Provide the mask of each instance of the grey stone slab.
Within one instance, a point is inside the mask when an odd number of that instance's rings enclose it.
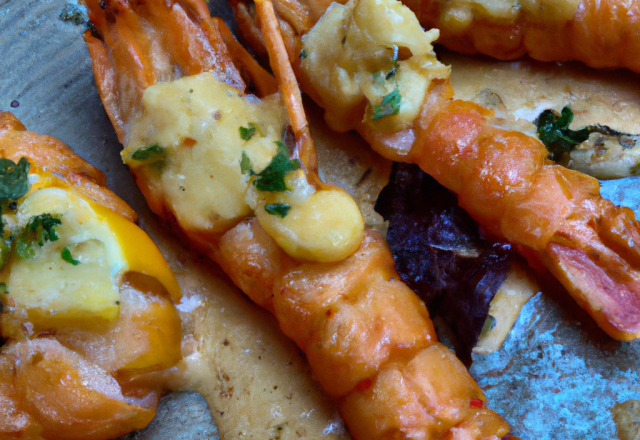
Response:
[[[640,399],[640,380],[637,376],[640,344],[614,341],[603,333],[562,289],[548,288],[526,305],[503,349],[491,355],[475,355],[471,372],[490,399],[492,408],[504,415],[519,436],[528,439],[610,439],[616,437],[616,429],[611,413],[613,405],[632,399]],[[88,52],[81,36],[83,28],[58,17],[67,4],[66,0],[0,0],[0,109],[13,111],[31,130],[59,138],[83,157],[107,173],[109,186],[136,209],[147,225],[155,221],[119,156],[120,146],[100,102],[93,80]],[[156,420],[148,428],[129,437],[141,440],[217,438],[202,399],[188,392],[163,398]],[[640,203],[639,177],[603,183],[603,194],[620,204],[626,204],[637,210]],[[228,19],[232,16],[226,2],[212,0],[211,7]],[[18,107],[10,107],[14,99],[20,103]]]
[[[156,220],[149,210],[128,169],[122,162],[119,154],[121,147],[102,105],[94,82],[89,54],[82,36],[86,26],[61,18],[61,13],[69,10],[70,1],[62,0],[0,0],[0,109],[14,113],[30,130],[55,137],[66,143],[78,154],[105,172],[109,187],[132,206],[146,225],[156,224]],[[151,440],[211,440],[220,439],[205,400],[198,393],[172,393],[160,401],[156,418],[148,427],[122,439]]]
[[[119,438],[119,440],[220,440],[218,431],[213,423],[211,415],[205,399],[199,394],[195,392],[176,392],[163,397],[160,401],[155,419],[144,429]]]

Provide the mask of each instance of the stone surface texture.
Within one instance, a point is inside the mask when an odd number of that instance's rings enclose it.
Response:
[[[503,414],[513,427],[515,434],[525,439],[574,439],[591,440],[616,438],[617,432],[611,410],[617,404],[633,399],[640,399],[640,379],[638,375],[640,342],[618,342],[607,337],[562,289],[550,282],[524,308],[502,350],[490,355],[475,355],[471,371],[490,400],[492,408]],[[60,20],[59,15],[68,2],[64,0],[0,0],[0,109],[12,111],[31,130],[58,138],[107,174],[109,186],[137,210],[145,222],[153,221],[141,195],[119,157],[120,146],[101,104],[94,84],[88,52],[81,37],[83,26]],[[128,436],[139,440],[182,439],[218,439],[203,400],[193,393],[181,393],[166,397],[161,404],[156,421],[144,431]],[[640,180],[632,178],[606,184],[603,192],[617,203],[625,203],[637,209],[640,198]],[[212,1],[212,9],[224,11],[225,18],[231,17],[224,1]]]

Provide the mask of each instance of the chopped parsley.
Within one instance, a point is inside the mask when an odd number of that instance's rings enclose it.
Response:
[[[241,139],[247,141],[251,139],[257,131],[257,128],[256,124],[250,122],[249,124],[248,122],[248,128],[243,127],[239,127],[239,131]]]
[[[166,150],[162,147],[157,144],[154,144],[149,146],[140,148],[133,153],[131,157],[137,161],[143,161],[156,160],[165,155]]]
[[[285,180],[286,173],[300,169],[300,162],[296,159],[290,160],[286,146],[280,141],[275,141],[278,147],[278,151],[267,167],[259,173],[256,173],[252,170],[249,171],[250,175],[257,176],[253,183],[258,190],[265,191],[283,192],[288,190]]]
[[[7,284],[4,282],[0,282],[0,294],[5,294],[9,293],[9,290]]]
[[[551,109],[543,111],[535,122],[539,138],[548,150],[550,154],[549,158],[555,161],[561,160],[565,152],[570,152],[578,145],[588,140],[591,133],[598,133],[604,136],[615,137],[622,148],[625,149],[633,148],[640,140],[640,135],[621,132],[604,125],[595,124],[581,127],[577,130],[571,130],[569,126],[573,120],[574,116],[572,109],[567,105],[562,110],[560,114]]]
[[[250,160],[245,151],[242,151],[242,154],[240,164],[241,174],[246,174],[251,172],[251,165]]]
[[[536,121],[537,131],[539,138],[550,153],[550,158],[555,161],[560,160],[565,152],[570,152],[578,145],[588,140],[590,134],[596,130],[590,126],[582,127],[577,130],[572,130],[568,127],[574,119],[574,115],[571,107],[567,105],[562,110],[561,114],[549,109],[542,112]]]
[[[22,157],[17,164],[9,159],[4,158],[0,158],[0,202],[11,200],[16,200],[25,195],[29,189],[28,173],[30,165],[26,158]]]
[[[270,214],[272,215],[276,215],[282,218],[286,217],[291,207],[290,205],[281,203],[278,203],[274,204],[269,204],[265,205],[265,211]]]
[[[31,218],[18,238],[16,246],[16,251],[19,257],[23,259],[32,259],[36,254],[34,246],[36,242],[41,248],[48,241],[52,242],[59,239],[54,228],[62,224],[61,219],[57,216],[53,216],[50,214],[41,214]]]
[[[300,59],[303,60],[307,58],[308,54],[306,50],[304,49],[302,49],[300,53]]]
[[[372,119],[375,121],[380,119],[384,117],[398,114],[400,110],[401,100],[401,96],[398,88],[396,86],[396,89],[384,97],[380,105],[373,106],[373,110]]]
[[[63,260],[75,266],[79,265],[81,263],[79,260],[75,260],[72,256],[70,251],[69,251],[68,247],[65,247],[61,252],[61,256]]]
[[[3,239],[0,242],[0,269],[2,268],[9,262],[11,254],[11,250],[12,236],[7,239]]]

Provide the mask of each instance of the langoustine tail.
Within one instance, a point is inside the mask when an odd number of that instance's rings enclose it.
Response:
[[[451,101],[440,106],[436,115],[429,120],[425,117],[411,156],[421,168],[458,194],[460,205],[493,236],[507,239],[535,265],[543,265],[559,280],[572,296],[610,336],[620,340],[631,340],[640,336],[640,227],[631,209],[618,207],[600,196],[599,182],[593,178],[551,163],[545,159],[548,153],[540,141],[528,135],[493,126],[493,113],[475,104],[461,101]]]
[[[503,436],[509,432],[506,422],[494,412],[483,409],[485,397],[462,365],[451,352],[438,343],[425,306],[400,279],[394,268],[394,261],[382,237],[368,231],[359,249],[354,255],[338,263],[303,263],[288,256],[261,227],[256,218],[236,225],[221,236],[218,242],[200,243],[240,287],[256,302],[275,313],[282,328],[307,353],[311,366],[328,393],[336,400],[355,435],[365,438],[439,438],[443,435],[450,438]],[[136,93],[152,83],[139,74],[130,81],[117,82],[118,70],[112,67],[115,89],[127,92],[121,87],[134,83]],[[304,134],[307,129],[303,119],[295,120],[294,116],[303,116],[295,109],[289,113],[296,134]],[[405,411],[407,397],[413,404],[411,413]],[[126,135],[126,123],[136,114],[130,112],[122,127]],[[306,160],[307,169],[314,170],[313,160]],[[106,49],[102,55],[114,58]],[[397,387],[411,381],[401,390]],[[403,391],[402,397],[394,390]],[[304,152],[299,157],[305,161]]]
[[[46,171],[54,173],[74,185],[75,189],[89,198],[107,207],[133,221],[137,221],[137,215],[130,206],[112,192],[106,188],[106,178],[102,172],[76,155],[70,148],[57,139],[29,131],[15,116],[8,112],[0,112],[0,142],[2,146],[2,157],[12,160],[17,163],[21,157],[25,157],[35,164],[46,164]]]
[[[603,330],[616,339],[621,340],[632,340],[640,337],[640,227],[631,209],[616,207],[610,202],[603,200],[597,213],[584,219],[569,220],[553,237],[541,255],[546,266],[561,282],[578,303],[589,313]]]
[[[369,233],[356,253],[338,266],[305,264],[283,271],[273,275],[272,281],[262,280],[273,289],[273,295],[266,298],[265,306],[274,312],[284,332],[296,342],[307,355],[314,373],[325,389],[338,403],[345,420],[355,438],[388,438],[400,436],[411,438],[483,438],[497,435],[502,436],[509,432],[508,424],[495,412],[483,408],[485,396],[461,363],[448,349],[438,342],[424,306],[404,283],[396,281],[398,277],[391,254],[383,239],[374,233]],[[255,5],[273,70],[284,96],[297,140],[308,134],[297,86],[270,0],[258,0]],[[303,140],[298,146],[303,162],[309,167],[309,155],[315,153],[310,137],[307,144]],[[275,248],[267,245],[268,237],[260,233],[258,223],[240,226],[243,237],[250,229],[252,236],[263,236],[265,249]],[[225,235],[220,243],[226,260],[240,249]],[[227,270],[239,285],[246,285],[247,278],[240,264]],[[251,253],[243,250],[240,258],[234,254],[233,261],[250,258]],[[272,255],[271,260],[287,261],[285,256]],[[248,291],[249,295],[265,300],[262,295]],[[235,229],[227,234],[236,235]]]
[[[640,35],[637,17],[640,10],[638,2],[617,0],[572,0],[552,2],[545,7],[538,7],[541,2],[533,2],[520,8],[488,9],[434,0],[402,0],[415,13],[424,27],[441,29],[440,43],[451,50],[467,54],[480,53],[504,60],[513,60],[527,55],[542,62],[578,60],[594,68],[627,68],[640,72],[637,50]]]
[[[137,116],[144,90],[154,84],[208,71],[221,80],[242,91],[245,85],[228,51],[216,22],[211,20],[207,8],[200,1],[186,0],[132,2],[120,0],[108,0],[102,3],[95,0],[85,0],[94,31],[87,31],[84,36],[92,58],[94,74],[103,103],[121,142],[125,142],[129,123]]]

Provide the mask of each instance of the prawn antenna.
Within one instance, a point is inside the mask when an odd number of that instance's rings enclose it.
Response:
[[[317,155],[314,143],[309,130],[301,95],[295,75],[291,66],[288,54],[285,47],[280,28],[271,0],[255,0],[256,10],[262,32],[269,57],[271,67],[282,95],[292,127],[296,141],[296,150],[293,156],[300,159],[307,171],[307,178],[310,184],[322,185],[317,175]]]

